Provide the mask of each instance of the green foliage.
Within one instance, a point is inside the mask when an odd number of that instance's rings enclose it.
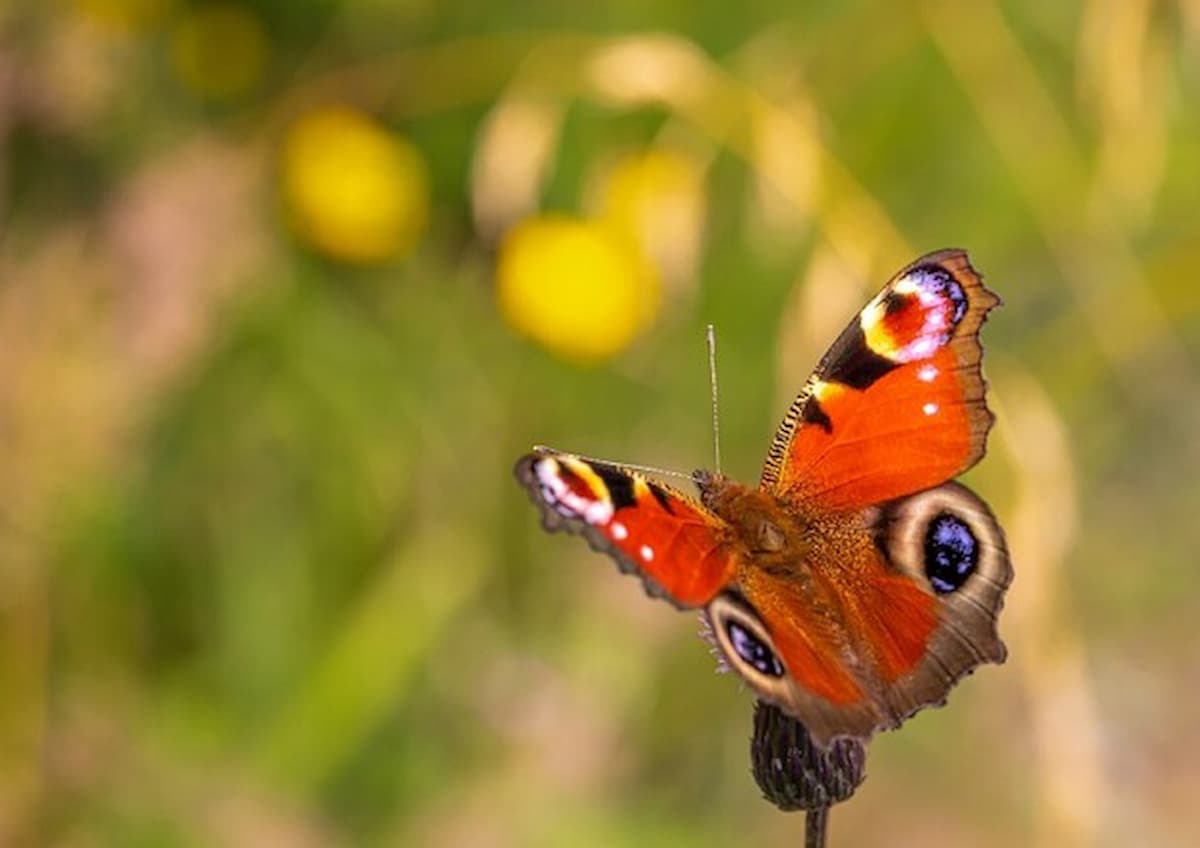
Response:
[[[1109,832],[1180,845],[1199,838],[1186,787],[1194,785],[1195,644],[1200,356],[1200,217],[1200,26],[1192,4],[780,3],[443,4],[323,1],[230,3],[264,34],[262,73],[240,90],[213,94],[179,68],[177,38],[195,3],[83,0],[0,10],[0,419],[5,505],[0,511],[0,843],[139,845],[657,845],[798,844],[801,824],[760,801],[747,769],[752,701],[731,677],[716,677],[693,618],[653,602],[578,541],[543,536],[510,467],[534,443],[689,471],[712,456],[702,326],[719,328],[725,464],[739,479],[754,479],[774,424],[835,329],[889,273],[922,251],[961,245],[1006,301],[983,332],[999,428],[973,481],[996,504],[1013,546],[1017,580],[1001,625],[1014,658],[962,684],[950,701],[873,744],[864,789],[833,817],[833,844],[1088,844]],[[683,151],[703,185],[697,256],[663,276],[664,302],[649,328],[613,360],[571,365],[510,330],[496,306],[492,274],[502,232],[482,227],[485,127],[507,103],[548,105],[543,168],[504,197],[531,196],[503,225],[547,209],[595,220],[609,165],[643,149]],[[342,265],[296,233],[276,183],[287,128],[312,106],[349,104],[418,147],[431,173],[431,218],[418,247],[374,264]],[[649,76],[695,74],[682,96],[611,90],[611,54],[640,44]],[[791,141],[782,164],[761,147],[769,124]],[[511,177],[530,150],[519,135],[498,160]]]

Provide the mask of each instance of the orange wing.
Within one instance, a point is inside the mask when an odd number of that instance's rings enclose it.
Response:
[[[761,487],[793,502],[836,512],[878,504],[940,484],[972,466],[983,455],[992,417],[985,403],[978,332],[989,311],[1000,299],[984,286],[962,250],[949,250],[927,255],[900,271],[838,337],[788,412],[775,437],[762,474]]]
[[[1012,572],[1001,529],[984,503],[962,485],[950,483],[890,503],[878,511],[874,524],[866,529],[846,517],[829,516],[814,538],[813,561],[838,561],[838,569],[811,569],[807,581],[763,569],[744,568],[735,587],[720,593],[706,609],[715,640],[725,658],[762,697],[779,704],[803,723],[818,745],[825,747],[837,736],[869,737],[877,730],[896,726],[924,706],[942,703],[955,682],[981,662],[1002,662],[1006,651],[996,631],[996,621]]]
[[[539,450],[519,459],[514,472],[541,510],[543,526],[550,531],[563,529],[584,535],[593,548],[613,556],[622,571],[640,575],[650,595],[667,599],[683,609],[700,606],[710,601],[731,578],[737,566],[734,551],[726,542],[723,521],[689,497],[627,469],[548,450]]]

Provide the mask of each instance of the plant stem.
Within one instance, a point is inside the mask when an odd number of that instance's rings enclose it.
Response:
[[[829,806],[823,806],[806,811],[806,825],[805,844],[806,848],[824,848],[826,840]]]

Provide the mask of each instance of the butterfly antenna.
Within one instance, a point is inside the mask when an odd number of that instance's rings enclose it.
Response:
[[[602,464],[645,473],[680,478],[692,481],[693,475],[679,471],[644,465],[621,462],[563,451],[544,445],[533,445],[533,451],[538,453],[547,452],[559,454],[592,463]]]
[[[718,385],[716,365],[716,343],[714,326],[710,322],[706,329],[706,335],[711,391],[712,413],[712,424],[714,444],[714,469],[717,474],[721,474],[721,463],[719,425]]]

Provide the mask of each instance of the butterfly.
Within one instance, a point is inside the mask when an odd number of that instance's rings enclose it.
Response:
[[[927,705],[941,705],[956,682],[983,662],[1003,663],[1007,651],[997,632],[997,617],[1013,573],[1003,533],[987,503],[953,479],[981,459],[993,417],[986,404],[979,331],[990,310],[1000,303],[959,249],[926,254],[897,273],[836,339],[787,412],[769,449],[758,487],[745,485],[710,471],[694,472],[699,501],[623,466],[539,447],[516,462],[515,475],[539,508],[545,530],[575,532],[642,580],[648,593],[684,609],[701,608],[720,654],[760,698],[773,702],[800,721],[822,748],[838,737],[868,738],[878,730],[893,728]]]

